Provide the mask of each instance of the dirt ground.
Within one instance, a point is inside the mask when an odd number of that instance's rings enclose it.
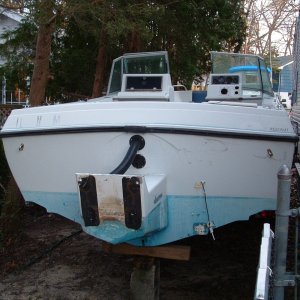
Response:
[[[25,214],[26,224],[22,238],[18,240],[16,244],[0,254],[0,300],[45,299],[110,299],[130,299],[130,278],[133,267],[134,257],[106,253],[102,251],[102,245],[100,241],[80,231],[80,227],[74,223],[54,214],[37,213],[36,207],[27,207]],[[190,261],[186,262],[161,259],[160,266],[160,299],[218,300],[253,299],[262,227],[264,222],[255,220],[248,222],[237,222],[215,230],[215,241],[209,236],[199,236],[182,242],[191,245],[192,253]]]

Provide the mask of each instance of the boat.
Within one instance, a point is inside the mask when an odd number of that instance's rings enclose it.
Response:
[[[113,62],[106,96],[86,101],[13,110],[0,132],[10,168],[25,200],[36,203],[46,208],[48,212],[59,214],[80,224],[85,232],[97,238],[112,244],[126,243],[136,246],[156,246],[198,235],[214,234],[214,229],[239,220],[248,220],[251,215],[276,208],[277,173],[283,164],[291,167],[298,136],[294,131],[287,113],[272,91],[268,69],[260,56],[243,54],[212,52],[212,71],[209,77],[207,95],[203,101],[193,103],[193,92],[180,85],[172,85],[167,51],[124,54]]]

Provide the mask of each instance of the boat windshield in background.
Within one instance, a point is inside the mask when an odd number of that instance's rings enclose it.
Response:
[[[259,96],[262,92],[273,96],[273,92],[269,74],[270,73],[270,69],[266,67],[265,62],[259,57],[255,55],[243,55],[236,53],[229,53],[211,52],[212,66],[212,74],[224,74],[237,73],[241,74],[242,78],[242,84],[243,96]]]

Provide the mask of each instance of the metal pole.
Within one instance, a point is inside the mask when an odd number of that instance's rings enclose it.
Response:
[[[6,80],[5,76],[3,76],[2,81],[2,104],[6,104]]]
[[[281,70],[279,73],[279,78],[278,91],[278,95],[280,96],[281,82]]]
[[[270,66],[271,72],[270,74],[271,84],[273,88],[273,75],[272,60],[272,55],[271,40],[272,36],[270,34],[269,49],[269,54]]]
[[[288,235],[289,215],[290,195],[291,177],[292,175],[290,169],[284,164],[280,169],[277,175],[278,179],[277,202],[276,220],[275,227],[275,256],[274,277],[275,281],[274,286],[274,300],[284,300],[284,291],[285,281],[286,267],[287,247]]]

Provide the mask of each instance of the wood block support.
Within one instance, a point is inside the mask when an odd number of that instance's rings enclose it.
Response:
[[[102,246],[103,251],[110,253],[130,255],[134,255],[152,257],[170,259],[188,261],[190,258],[190,246],[171,245],[167,245],[154,247],[136,247],[126,243],[114,245],[107,243],[103,241]]]
[[[134,267],[131,275],[130,286],[131,300],[159,300],[160,273],[160,258],[179,260],[183,260],[186,261],[190,259],[190,246],[168,245],[153,247],[138,247],[127,244],[126,243],[114,245],[102,241],[102,250],[108,253],[122,254],[127,255],[132,255],[136,256],[134,259]]]
[[[130,300],[159,300],[160,272],[160,260],[156,258],[144,257],[136,257],[134,261],[134,266],[133,271],[131,275],[130,286]]]

